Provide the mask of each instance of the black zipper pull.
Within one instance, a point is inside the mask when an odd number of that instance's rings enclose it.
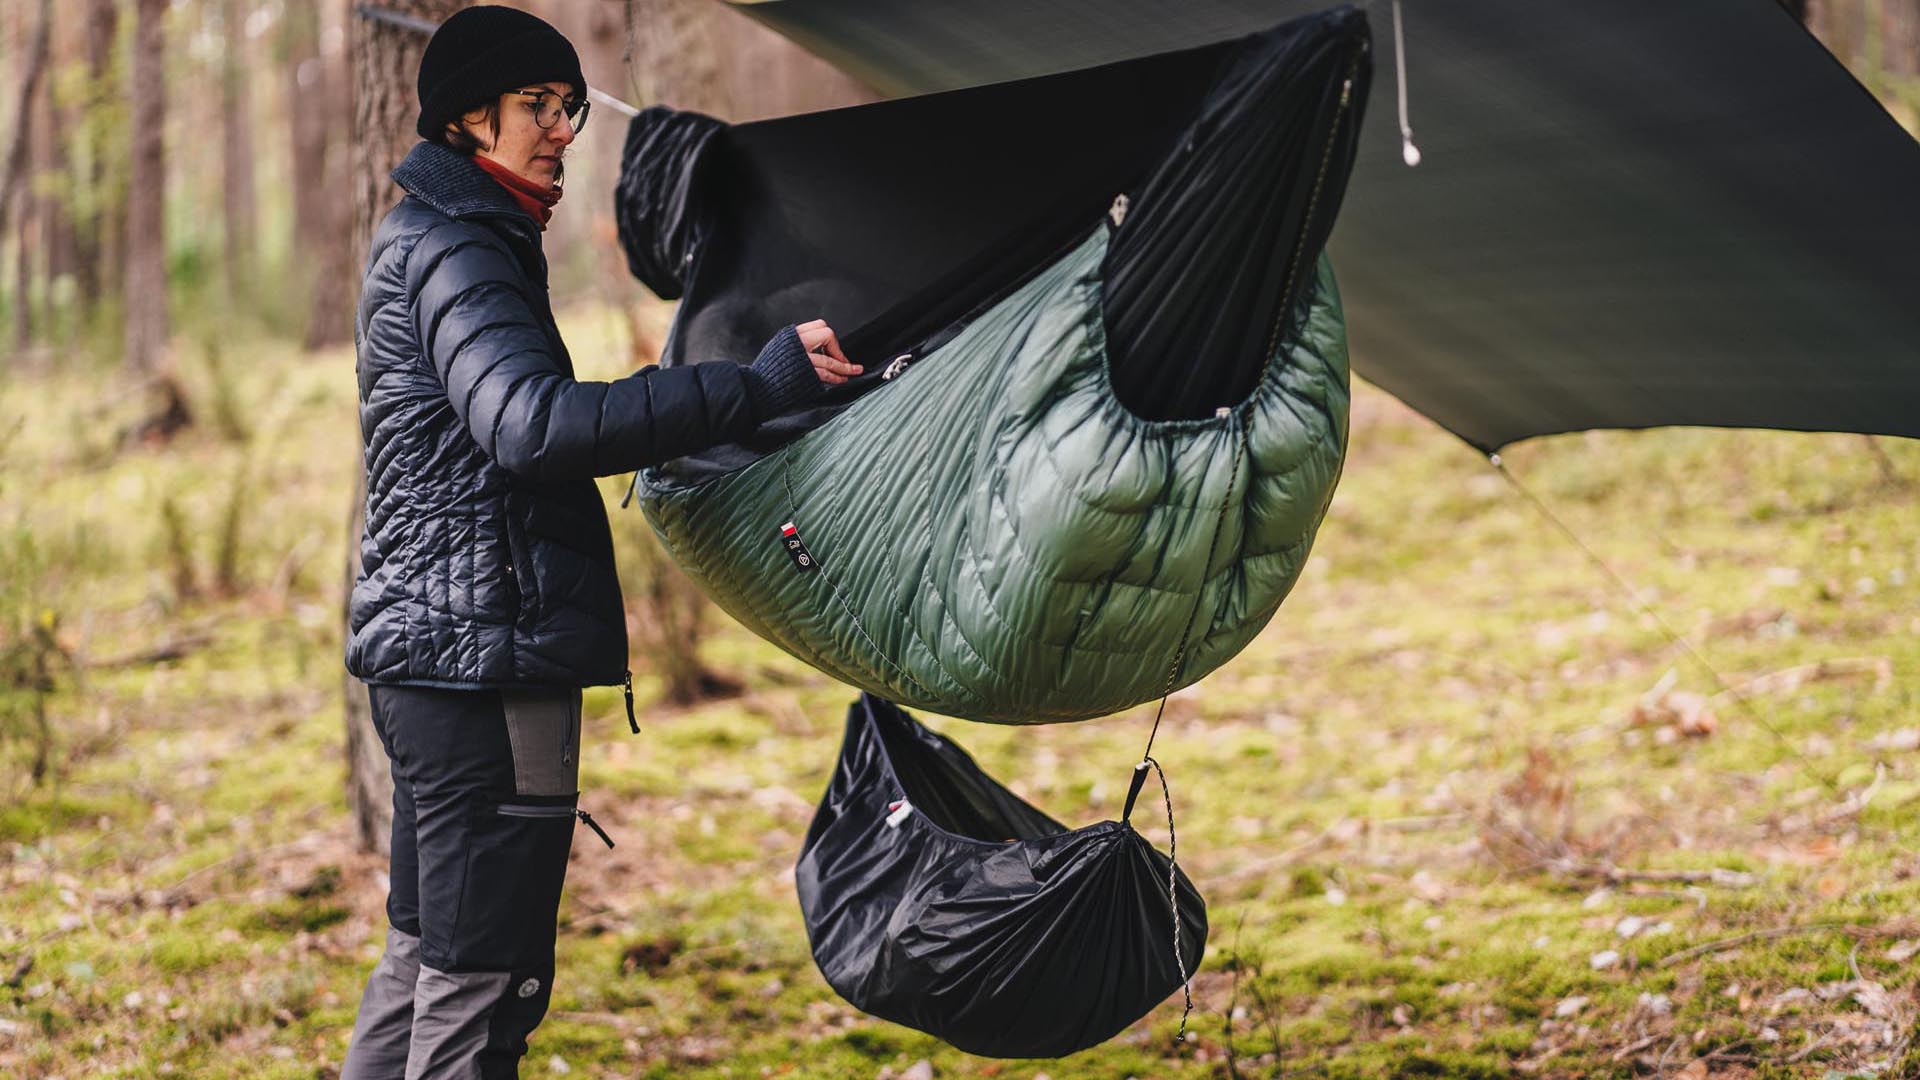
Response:
[[[609,836],[594,820],[588,812],[576,808],[574,812],[576,816],[598,835],[610,849],[616,845]]]
[[[631,670],[629,668],[625,673],[623,679],[623,687],[626,709],[632,733],[636,735],[641,732],[635,715],[632,676]]]

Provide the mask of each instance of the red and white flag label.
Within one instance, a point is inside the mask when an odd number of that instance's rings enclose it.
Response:
[[[795,523],[789,521],[780,526],[780,540],[783,547],[793,561],[796,569],[803,571],[817,571],[817,563],[806,548],[799,535]]]

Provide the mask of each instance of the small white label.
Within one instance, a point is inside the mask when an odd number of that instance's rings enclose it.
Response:
[[[913,808],[907,800],[901,799],[889,804],[889,813],[885,820],[886,825],[891,828],[897,828],[913,812]]]
[[[530,977],[523,981],[518,988],[517,993],[520,998],[529,998],[538,992],[540,985],[539,979]]]

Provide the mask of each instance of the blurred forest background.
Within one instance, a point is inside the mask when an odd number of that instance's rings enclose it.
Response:
[[[622,843],[576,849],[562,931],[562,983],[528,1071],[606,1075],[1004,1076],[1503,1075],[1913,1075],[1919,865],[1920,737],[1905,676],[1918,658],[1920,452],[1902,441],[1739,432],[1603,433],[1535,441],[1508,453],[1600,552],[1741,684],[1783,703],[1762,731],[1502,487],[1462,444],[1361,386],[1349,470],[1303,585],[1255,649],[1169,706],[1187,741],[1171,763],[1174,780],[1210,778],[1181,821],[1181,857],[1216,907],[1194,1044],[1168,1048],[1177,1004],[1112,1045],[1042,1069],[997,1067],[856,1014],[828,992],[805,956],[788,869],[828,770],[847,691],[725,622],[658,554],[636,514],[614,518],[648,739],[628,742],[617,691],[592,690],[583,801]],[[0,0],[0,1056],[0,1075],[333,1076],[381,925],[388,778],[339,655],[360,465],[354,414],[352,311],[366,237],[396,196],[386,173],[411,144],[420,34],[362,9],[434,21],[465,5],[448,0]],[[659,102],[739,121],[872,100],[877,95],[716,0],[521,0],[576,42],[590,83],[640,107]],[[546,240],[561,321],[584,378],[614,378],[654,359],[672,311],[627,274],[610,211],[625,119],[596,104]],[[985,765],[1066,818],[1111,815],[1113,768],[1138,750],[1135,724],[1121,721],[1034,732],[958,730]],[[1786,4],[1910,131],[1920,134],[1920,0],[1808,0]],[[1780,927],[1838,927],[1831,940],[1806,941]],[[1715,942],[1776,939],[1761,955]]]
[[[84,354],[137,372],[164,371],[169,352],[226,339],[268,334],[312,348],[351,341],[355,230],[393,201],[384,189],[355,212],[356,177],[394,150],[367,142],[385,137],[410,146],[413,131],[380,130],[388,119],[411,110],[412,73],[390,80],[382,45],[417,56],[417,33],[354,14],[357,7],[436,21],[463,5],[455,0],[400,0],[374,5],[332,0],[10,0],[0,12],[0,85],[7,124],[0,138],[0,217],[5,223],[4,317],[14,370]],[[731,120],[747,120],[873,99],[871,92],[722,4],[697,0],[527,0],[521,5],[554,23],[578,45],[591,84],[637,105],[667,102]],[[583,140],[567,164],[574,199],[549,233],[556,294],[632,305],[642,290],[619,266],[609,196],[625,119],[602,107],[593,140]]]

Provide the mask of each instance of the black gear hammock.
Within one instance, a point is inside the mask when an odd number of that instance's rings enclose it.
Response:
[[[1181,986],[1200,962],[1208,928],[1204,903],[1190,881],[1122,818],[1070,830],[994,782],[961,748],[883,699],[865,694],[850,707],[840,759],[804,843],[795,878],[814,957],[830,985],[847,1000],[874,1015],[934,1034],[964,1051],[998,1057],[1055,1057],[1096,1045],[1126,1027]],[[1143,764],[1129,793],[1128,811],[1145,776]]]

